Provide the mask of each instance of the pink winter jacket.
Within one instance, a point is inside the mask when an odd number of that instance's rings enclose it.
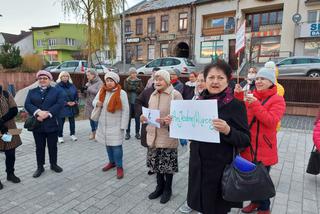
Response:
[[[313,141],[318,151],[320,151],[320,112],[319,115],[316,120],[315,125],[313,132]]]

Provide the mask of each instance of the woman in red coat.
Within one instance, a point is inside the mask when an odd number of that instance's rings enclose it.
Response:
[[[313,132],[313,138],[314,146],[315,144],[317,150],[320,151],[320,110],[319,113],[317,117],[315,122],[315,126]]]
[[[283,97],[277,95],[277,87],[275,86],[276,80],[274,72],[270,72],[268,68],[261,68],[257,75],[255,84],[256,88],[253,92],[253,94],[248,94],[244,97],[244,94],[238,84],[235,90],[235,95],[239,100],[244,98],[245,102],[247,110],[248,121],[250,128],[252,150],[257,152],[257,161],[261,161],[266,167],[270,171],[271,166],[276,164],[278,160],[276,128],[278,123],[281,119],[285,112],[285,102]],[[262,201],[253,201],[246,207],[241,210],[245,213],[250,213],[258,209],[258,214],[270,214],[270,200],[267,199]],[[253,157],[248,146],[240,155],[248,160],[253,161]],[[256,145],[258,145],[258,149],[256,151]]]

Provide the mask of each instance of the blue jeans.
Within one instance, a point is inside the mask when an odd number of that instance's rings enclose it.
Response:
[[[264,199],[266,200],[256,201],[252,201],[253,203],[258,204],[259,204],[259,206],[258,210],[265,211],[270,210],[270,203],[271,205],[270,199]],[[271,166],[266,166],[267,171],[270,173]]]
[[[106,148],[108,156],[110,163],[115,164],[117,168],[118,167],[122,167],[123,150],[122,145],[118,146],[106,146]]]
[[[69,121],[70,131],[70,135],[74,135],[75,133],[75,118],[73,117],[68,117]],[[65,121],[65,118],[60,118],[58,119],[59,131],[58,136],[61,137],[63,137],[63,129]]]
[[[98,126],[98,122],[96,121],[94,121],[90,119],[90,124],[92,132],[95,132],[97,130]]]

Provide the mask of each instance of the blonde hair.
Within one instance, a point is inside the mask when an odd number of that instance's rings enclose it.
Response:
[[[66,75],[70,78],[67,80],[71,83],[73,83],[73,82],[69,73],[65,71],[61,71],[56,82],[58,83],[62,81],[61,80],[62,76]]]

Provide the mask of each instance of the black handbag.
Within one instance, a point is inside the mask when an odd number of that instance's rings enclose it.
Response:
[[[309,161],[308,163],[306,172],[313,175],[317,175],[320,174],[320,152],[316,150],[315,145],[314,145],[310,155]]]
[[[267,169],[262,163],[257,161],[258,141],[258,135],[257,133],[256,141],[256,149],[254,153],[251,143],[250,148],[253,161],[256,165],[255,169],[251,171],[247,172],[243,172],[237,169],[233,164],[227,165],[223,173],[222,182],[222,196],[224,200],[232,202],[255,201],[264,200],[275,196],[276,191],[274,185]],[[254,117],[250,124],[249,130],[256,121],[257,123],[257,132],[259,134],[260,124],[258,120]],[[264,105],[270,97],[269,97],[261,104]]]
[[[25,127],[28,131],[32,131],[40,126],[40,122],[33,116],[29,116],[25,122],[24,125],[24,129]]]

